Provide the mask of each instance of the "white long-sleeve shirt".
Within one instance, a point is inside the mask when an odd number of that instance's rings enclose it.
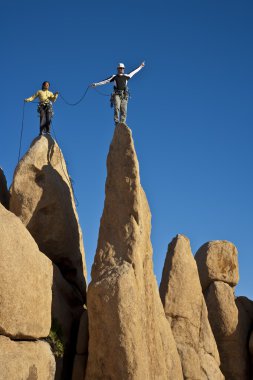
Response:
[[[142,64],[134,70],[132,71],[128,74],[122,73],[110,76],[110,77],[104,80],[93,84],[95,86],[105,85],[105,84],[109,83],[114,82],[114,85],[115,89],[120,90],[124,90],[127,86],[128,80],[129,80],[144,67]]]

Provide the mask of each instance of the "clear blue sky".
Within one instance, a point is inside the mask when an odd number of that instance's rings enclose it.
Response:
[[[118,62],[125,62],[127,73],[145,60],[147,66],[129,82],[132,98],[129,103],[128,124],[132,130],[140,166],[141,181],[148,198],[152,214],[152,241],[154,252],[154,268],[159,283],[168,243],[178,232],[190,237],[193,254],[204,243],[210,240],[223,239],[233,242],[239,250],[240,282],[235,293],[253,298],[252,276],[253,262],[253,179],[252,171],[253,157],[252,101],[253,97],[253,0],[146,1],[58,0],[41,2],[29,0],[2,1],[0,15],[1,35],[1,148],[0,161],[10,186],[17,161],[21,125],[23,99],[33,94],[45,80],[51,81],[51,89],[60,91],[69,102],[75,102],[81,97],[89,83],[101,80],[114,73]],[[70,108],[60,98],[55,104],[54,128],[74,182],[76,196],[79,202],[78,211],[84,237],[87,264],[89,273],[96,249],[100,218],[103,211],[106,158],[114,129],[112,110],[109,105],[109,98],[98,94],[91,89],[81,104]],[[26,151],[39,131],[35,104],[26,104],[22,152]],[[105,93],[110,94],[111,86],[99,87]]]

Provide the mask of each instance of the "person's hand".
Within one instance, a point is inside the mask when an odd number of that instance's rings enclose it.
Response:
[[[142,68],[143,67],[145,66],[145,62],[144,60],[141,64]]]
[[[26,99],[24,99],[24,102],[28,102],[28,100]]]
[[[58,95],[60,93],[57,91],[56,90],[55,95]]]
[[[96,85],[95,83],[91,83],[93,84],[89,84],[91,85],[89,86],[93,88],[97,86]]]

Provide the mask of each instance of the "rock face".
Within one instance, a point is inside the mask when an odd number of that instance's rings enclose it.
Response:
[[[50,330],[51,322],[52,282],[53,272],[52,263],[44,254],[40,252],[37,245],[29,233],[19,219],[0,204],[0,310],[0,334],[19,339],[33,339],[47,336]]]
[[[73,364],[76,351],[76,344],[79,322],[80,319],[83,313],[83,307],[80,303],[80,300],[73,288],[62,276],[58,268],[54,264],[53,273],[52,311],[53,329],[55,327],[58,331],[59,338],[64,346],[64,354],[62,358],[56,358],[56,373],[55,380],[67,380],[71,379],[72,369]],[[83,344],[88,344],[87,337]],[[86,322],[86,330],[88,326]]]
[[[232,243],[221,241],[216,241],[207,243],[199,249],[195,256],[197,263],[201,279],[203,282],[203,288],[211,327],[215,337],[219,352],[221,361],[221,369],[226,379],[233,380],[250,380],[250,364],[248,348],[249,335],[252,328],[253,314],[252,303],[244,297],[238,297],[235,301],[234,290],[233,286],[237,283],[239,277],[238,272],[237,251]]]
[[[50,347],[47,343],[38,341],[36,342],[15,342],[6,337],[0,336],[0,378],[6,380],[26,379],[29,380],[54,380],[55,368],[55,362]]]
[[[72,380],[77,380],[81,379],[83,380],[85,376],[85,372],[87,363],[88,353],[88,315],[87,310],[85,307],[83,310],[82,316],[80,320],[76,350],[75,360],[74,363],[72,376]]]
[[[192,254],[189,239],[182,235],[177,235],[169,245],[160,286],[160,293],[166,316],[170,323],[180,356],[185,379],[193,379],[197,380],[208,379],[212,380],[224,378],[219,368],[220,362],[217,347],[209,324],[207,311],[198,274],[196,263]]]
[[[85,280],[86,274],[83,243],[81,230],[79,224],[75,206],[72,188],[64,159],[60,149],[51,136],[47,135],[36,138],[31,145],[30,149],[21,160],[18,165],[15,172],[11,190],[10,210],[18,216],[27,228],[37,243],[41,251],[47,255],[59,268],[65,279],[75,287],[85,302],[86,286]]]
[[[159,296],[157,285],[153,272],[152,259],[152,249],[150,239],[150,221],[151,217],[146,197],[140,184],[138,163],[130,130],[125,124],[117,124],[107,160],[107,170],[106,193],[103,215],[101,219],[98,243],[95,259],[92,270],[92,280],[89,286],[88,293],[89,339],[89,354],[85,380],[96,379],[175,379],[179,380],[183,378],[180,361],[168,321],[166,319]]]
[[[0,203],[2,203],[8,210],[9,206],[9,192],[7,186],[7,182],[3,171],[1,167],[0,169]]]
[[[198,251],[195,256],[196,261],[198,266],[199,274],[203,290],[204,290],[214,281],[221,281],[227,283],[232,286],[237,285],[239,280],[238,261],[238,255],[236,247],[231,243],[227,241],[212,241],[203,245]]]
[[[253,332],[251,329],[249,341],[249,347],[250,359],[250,363],[251,375],[253,372]]]

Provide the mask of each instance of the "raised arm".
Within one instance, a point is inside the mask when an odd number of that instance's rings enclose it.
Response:
[[[109,83],[114,80],[115,75],[112,75],[112,76],[102,81],[96,83],[92,83],[91,86],[94,87],[107,84],[108,83]]]
[[[35,94],[28,98],[24,99],[25,102],[31,102],[38,97],[39,93],[38,90]]]
[[[145,62],[142,62],[141,65],[134,70],[132,71],[128,74],[125,74],[130,78],[131,78],[137,73],[145,66]]]

